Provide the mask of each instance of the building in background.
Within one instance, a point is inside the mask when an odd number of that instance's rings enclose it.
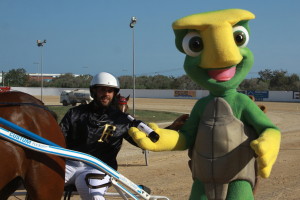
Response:
[[[44,72],[42,77],[44,81],[49,82],[49,81],[62,75],[64,74],[44,74]],[[31,80],[33,80],[40,81],[41,79],[41,74],[39,73],[30,73],[32,74],[28,74]]]

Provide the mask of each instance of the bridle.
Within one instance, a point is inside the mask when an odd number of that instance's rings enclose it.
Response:
[[[118,100],[118,105],[120,109],[122,112],[126,112],[128,108],[127,101],[127,99],[125,97],[121,96],[120,97]]]

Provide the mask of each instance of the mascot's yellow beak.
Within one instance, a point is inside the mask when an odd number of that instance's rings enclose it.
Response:
[[[233,33],[233,26],[239,22],[243,20],[249,20],[255,18],[254,14],[248,11],[240,9],[229,9],[225,10],[222,10],[210,12],[191,15],[180,19],[174,22],[172,26],[174,30],[179,29],[190,29],[198,31],[203,41],[204,48],[201,54],[201,62],[200,67],[205,68],[223,68],[238,64],[243,58],[234,40]]]

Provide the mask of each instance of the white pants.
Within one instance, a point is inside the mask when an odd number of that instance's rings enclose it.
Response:
[[[66,160],[65,186],[66,185],[75,185],[80,196],[83,200],[105,200],[104,195],[108,187],[105,187],[94,189],[89,188],[86,183],[85,180],[86,175],[90,173],[99,174],[104,174],[104,173],[82,162],[78,161],[70,160]],[[110,178],[107,174],[103,179],[90,179],[89,182],[90,185],[95,186],[105,184],[110,182]]]

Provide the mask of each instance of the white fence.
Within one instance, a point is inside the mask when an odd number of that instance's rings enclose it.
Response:
[[[206,90],[165,90],[143,89],[135,89],[135,98],[162,98],[185,99],[199,99],[208,95],[210,93]],[[299,91],[244,91],[244,93],[254,95],[258,101],[262,101],[295,102],[300,102],[300,95]],[[60,94],[63,90],[78,89],[76,88],[43,88],[42,92],[43,96],[60,96]],[[41,95],[41,88],[35,87],[13,87],[10,89],[21,91],[36,96]],[[121,89],[120,92],[124,97],[130,95],[133,99],[133,89]],[[85,90],[90,90],[86,88]]]

